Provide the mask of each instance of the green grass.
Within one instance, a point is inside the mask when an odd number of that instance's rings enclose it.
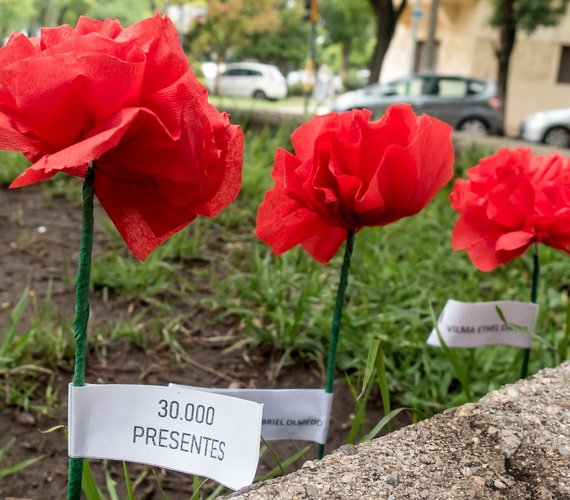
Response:
[[[8,151],[0,151],[0,188],[7,186],[21,173],[25,170],[26,167],[31,164],[19,153]]]
[[[220,316],[236,315],[243,320],[247,346],[268,345],[281,354],[285,363],[294,363],[298,360],[324,360],[342,251],[326,266],[318,264],[299,248],[277,257],[253,235],[257,207],[272,182],[270,175],[275,149],[279,146],[289,147],[289,129],[277,128],[247,132],[242,191],[235,202],[214,219],[200,219],[173,237],[141,264],[130,256],[115,229],[107,221],[108,243],[93,263],[92,285],[98,290],[141,302],[159,313],[162,323],[175,323],[169,305],[173,300],[188,305],[199,303]],[[361,371],[366,363],[368,347],[373,339],[381,340],[386,362],[386,376],[390,392],[399,403],[429,414],[467,400],[462,386],[443,351],[427,346],[425,341],[433,325],[431,309],[438,315],[448,298],[469,301],[509,299],[529,300],[531,258],[526,256],[490,273],[477,272],[464,253],[451,252],[450,233],[456,218],[448,202],[451,182],[422,213],[382,228],[366,228],[357,234],[338,353],[338,368],[349,374]],[[570,272],[562,253],[543,247],[541,253],[542,268],[539,299],[541,307],[538,333],[557,349],[538,348],[533,351],[531,371],[559,363],[562,358],[567,295],[559,290],[570,281]],[[516,378],[521,350],[504,347],[486,347],[473,350],[456,350],[457,360],[471,377],[469,385],[474,399]],[[137,345],[149,345],[143,337],[162,338],[164,328],[152,321],[155,311],[118,325],[101,337],[102,347],[119,338],[131,338]],[[458,171],[462,173],[488,151],[478,145],[466,150],[457,160]],[[55,344],[61,357],[69,355],[70,346],[59,341],[33,344],[34,357],[42,349],[51,350],[47,358],[52,359]],[[11,362],[22,364],[27,354],[15,355]],[[51,193],[56,197],[66,190],[64,180],[62,186]],[[67,326],[58,326],[51,331],[64,331]],[[169,342],[176,346],[175,334]]]
[[[450,297],[461,301],[529,300],[532,261],[529,254],[488,274],[477,271],[464,253],[451,252],[450,235],[456,216],[448,202],[451,182],[420,215],[380,228],[367,228],[357,233],[339,345],[337,374],[352,388],[355,398],[353,441],[375,435],[403,407],[408,407],[416,419],[481,396],[498,387],[517,380],[522,350],[498,346],[453,351],[456,366],[461,366],[468,379],[456,373],[444,351],[425,345],[434,320]],[[91,286],[104,296],[115,293],[127,301],[142,304],[140,312],[115,323],[112,328],[90,332],[90,345],[97,349],[104,363],[107,350],[119,339],[127,339],[146,350],[158,345],[167,347],[176,360],[184,360],[179,336],[184,332],[180,311],[192,307],[208,308],[218,318],[235,314],[242,322],[243,347],[268,346],[287,363],[324,362],[342,255],[342,251],[326,266],[318,264],[299,248],[278,257],[253,235],[257,208],[272,181],[270,175],[275,150],[279,145],[290,149],[289,130],[284,127],[247,132],[242,189],[236,201],[214,219],[200,219],[165,243],[142,264],[130,256],[116,230],[106,221],[107,240],[104,247],[96,249]],[[12,312],[12,318],[0,344],[0,395],[6,403],[44,412],[64,396],[55,394],[51,382],[54,372],[62,368],[69,370],[72,350],[70,318],[60,318],[51,307],[51,298],[30,297],[27,291]],[[538,333],[551,347],[535,341],[531,359],[531,373],[563,361],[567,351],[565,331],[568,297],[563,289],[570,284],[570,268],[563,253],[541,247],[540,311]],[[57,176],[45,185],[52,197],[76,197],[79,191],[63,176]],[[27,165],[13,154],[0,154],[0,164],[7,165],[0,180],[5,185]],[[370,431],[363,413],[368,402],[375,398],[388,414]],[[457,172],[462,173],[489,151],[474,145],[457,158]],[[381,360],[369,354],[372,345],[381,353]],[[377,382],[370,371],[375,361]],[[365,393],[358,399],[361,387]]]
[[[46,414],[53,412],[59,398],[53,386],[53,380],[58,369],[69,369],[69,361],[72,357],[73,345],[71,330],[71,318],[61,318],[51,306],[51,295],[49,290],[45,297],[39,298],[27,288],[10,313],[7,327],[0,341],[0,378],[3,382],[0,386],[0,396],[6,404],[20,406],[25,410]]]
[[[209,100],[218,108],[222,109],[226,107],[245,109],[278,110],[294,110],[295,112],[302,113],[304,108],[304,97],[300,96],[294,96],[283,99],[273,101],[269,100],[262,100],[245,97],[222,96],[218,95],[210,95]]]
[[[386,360],[386,369],[390,390],[400,403],[429,414],[466,401],[466,396],[443,351],[424,344],[433,325],[430,306],[438,315],[448,298],[469,301],[510,299],[529,300],[531,258],[526,256],[491,273],[481,273],[474,268],[465,254],[451,252],[450,235],[456,216],[448,202],[451,183],[416,217],[404,219],[384,228],[366,228],[357,234],[347,294],[348,298],[340,336],[338,366],[348,373],[364,369],[370,339],[381,339]],[[243,194],[227,214],[240,214],[240,244],[233,247],[227,258],[229,269],[224,278],[216,282],[213,303],[221,310],[239,315],[244,321],[252,344],[268,343],[288,356],[293,363],[297,359],[324,359],[342,252],[327,266],[318,265],[300,249],[295,249],[280,257],[275,257],[269,248],[252,237],[256,207],[268,185],[269,166],[255,156],[246,158]],[[541,253],[542,267],[539,334],[547,336],[557,346],[563,341],[567,297],[558,289],[570,280],[570,269],[565,264],[565,255],[545,247]],[[513,382],[518,374],[521,350],[504,347],[486,347],[474,350],[457,350],[456,356],[470,375],[473,397],[477,398],[505,383]],[[555,353],[537,349],[533,352],[532,371],[558,363],[561,359]],[[458,157],[458,170],[463,172],[488,151],[480,147],[471,147]],[[265,144],[271,151],[282,138],[272,137]],[[222,225],[227,219],[223,214],[218,220]]]

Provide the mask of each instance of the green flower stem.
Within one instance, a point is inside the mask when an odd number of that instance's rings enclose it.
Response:
[[[336,355],[344,303],[350,265],[354,244],[355,233],[349,229],[347,238],[336,299],[331,331],[331,335],[328,352],[326,372],[325,391],[330,394],[333,394],[336,365]],[[320,444],[318,448],[318,458],[321,459],[324,455],[324,445]]]
[[[533,249],[533,267],[531,289],[531,299],[530,299],[532,303],[537,303],[538,285],[539,275],[540,269],[539,254],[538,245],[539,244],[535,243]],[[524,350],[522,362],[521,366],[520,379],[524,379],[528,376],[528,372],[530,356],[530,348]]]
[[[90,166],[87,171],[83,185],[82,225],[76,284],[76,296],[74,326],[75,356],[73,386],[79,387],[85,385],[85,373],[87,342],[87,328],[89,316],[89,287],[91,267],[91,258],[93,242],[93,228],[94,166]],[[83,458],[69,458],[67,500],[79,500],[81,495],[83,463]]]

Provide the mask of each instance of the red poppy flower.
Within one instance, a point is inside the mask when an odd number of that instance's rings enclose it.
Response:
[[[60,171],[83,177],[90,162],[95,162],[95,193],[134,255],[142,259],[171,235],[188,224],[198,215],[213,216],[233,200],[240,189],[243,141],[240,128],[230,124],[226,114],[219,112],[207,102],[207,91],[195,78],[179,45],[177,32],[169,19],[158,15],[123,29],[117,21],[107,20],[103,22],[81,17],[74,29],[68,26],[42,30],[40,37],[29,39],[20,34],[14,34],[0,51],[0,148],[21,151],[34,164],[14,181],[11,187],[20,187],[47,179]]]
[[[474,265],[481,271],[489,271],[523,254],[532,243],[539,242],[570,253],[570,159],[564,159],[557,154],[544,156],[533,156],[531,149],[520,148],[515,150],[503,149],[491,156],[486,158],[467,172],[468,180],[457,179],[451,195],[452,208],[461,213],[452,233],[452,245],[454,250],[466,250]]]
[[[355,110],[348,112],[315,117],[298,128],[291,137],[295,151],[294,155],[282,149],[277,150],[272,174],[275,184],[267,193],[258,211],[256,233],[259,238],[271,246],[278,255],[299,244],[322,264],[329,261],[347,237],[348,230],[356,231],[365,226],[382,226],[419,212],[451,177],[454,154],[450,139],[451,126],[425,115],[416,117],[409,105],[392,105],[379,121],[370,122],[370,110]]]

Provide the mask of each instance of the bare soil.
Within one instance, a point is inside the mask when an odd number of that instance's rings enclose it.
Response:
[[[268,348],[230,349],[243,335],[238,326],[238,319],[231,316],[219,320],[196,300],[171,303],[168,314],[183,314],[182,329],[176,337],[184,352],[178,359],[172,349],[160,340],[141,346],[125,339],[90,347],[87,366],[87,381],[93,383],[167,384],[173,382],[200,386],[278,388],[322,387],[324,367],[299,361],[279,368],[281,354]],[[32,295],[41,299],[51,289],[50,306],[65,319],[73,317],[74,281],[81,211],[78,203],[47,191],[43,185],[10,191],[0,186],[0,340],[8,324],[10,313],[28,286]],[[0,402],[0,447],[13,437],[16,441],[4,458],[0,457],[0,470],[21,461],[41,456],[42,460],[18,473],[0,479],[0,497],[7,498],[56,499],[65,497],[67,456],[67,442],[63,428],[45,432],[53,427],[65,425],[67,420],[67,385],[71,379],[72,361],[69,356],[57,366],[28,374],[37,385],[30,395],[30,401],[46,406],[45,411],[26,410],[21,406],[9,405],[6,400]],[[192,478],[183,474],[132,464],[129,468],[133,479],[137,479],[135,498],[162,498],[161,487],[170,499],[189,498],[192,491]],[[149,305],[130,301],[119,295],[102,290],[92,292],[90,328],[111,326],[143,312]],[[354,405],[346,386],[339,381],[336,392],[327,448],[331,450],[345,443],[351,423],[350,415]],[[108,238],[102,222],[106,215],[97,207],[95,233],[94,260],[108,247]],[[307,443],[275,443],[275,450],[282,462]],[[265,453],[260,460],[259,474],[273,469],[277,463],[271,453]],[[111,462],[107,467],[119,484],[118,491],[123,497],[121,464]],[[94,460],[92,465],[100,488],[104,490],[103,465]],[[377,400],[369,404],[371,423],[382,417]],[[0,382],[6,390],[15,379],[8,373],[0,374]],[[315,444],[294,467],[315,456],[317,448]],[[45,392],[48,385],[56,391],[51,399]],[[200,288],[200,293],[208,293],[208,285]]]

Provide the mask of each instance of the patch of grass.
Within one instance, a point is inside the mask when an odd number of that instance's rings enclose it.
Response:
[[[215,219],[199,219],[162,245],[143,264],[131,257],[113,226],[107,221],[108,238],[105,250],[94,260],[92,279],[93,287],[150,305],[159,317],[169,317],[169,304],[173,299],[183,304],[199,301],[221,315],[233,314],[241,318],[248,346],[265,344],[282,353],[286,363],[299,358],[324,361],[342,252],[326,267],[318,264],[299,248],[279,257],[253,236],[257,208],[272,181],[270,175],[276,147],[290,147],[288,127],[246,131],[243,187],[236,201]],[[429,414],[465,401],[467,397],[444,352],[424,343],[433,325],[430,308],[438,315],[448,298],[469,301],[508,299],[528,300],[531,262],[527,256],[491,273],[478,273],[464,253],[452,253],[449,236],[456,218],[447,199],[451,186],[447,186],[421,214],[382,228],[366,228],[357,235],[338,352],[338,368],[347,373],[358,373],[366,364],[368,346],[373,339],[381,341],[384,355],[387,388],[398,403]],[[541,251],[540,331],[556,349],[534,349],[531,370],[559,363],[567,351],[565,329],[568,296],[560,290],[570,282],[570,272],[558,252],[545,248]],[[487,347],[474,350],[455,350],[457,361],[471,377],[469,384],[474,399],[516,378],[522,351],[505,347]],[[10,340],[10,359],[4,362],[3,369],[29,364],[27,360],[43,357],[48,368],[71,353],[69,325],[50,325],[48,340],[37,340],[49,322],[42,321]],[[143,348],[149,335],[160,341],[165,329],[144,314],[115,325],[110,333],[96,337],[102,353],[117,338],[128,338]],[[479,146],[471,146],[457,157],[457,169],[461,174],[489,151]],[[37,388],[26,382],[15,395],[5,397],[12,401],[27,401]],[[66,184],[51,193],[67,192]],[[167,338],[176,346],[175,332]]]
[[[8,325],[0,343],[0,395],[8,405],[17,405],[25,410],[46,414],[53,410],[57,398],[53,386],[54,372],[63,367],[68,369],[67,362],[72,358],[73,346],[71,327],[71,319],[68,321],[55,314],[51,306],[51,299],[49,291],[44,300],[38,300],[34,293],[26,289],[24,293],[10,314]]]
[[[19,153],[10,151],[0,151],[0,186],[7,186],[31,164],[24,156]]]
[[[477,272],[465,254],[451,252],[450,235],[456,217],[448,201],[451,182],[421,214],[382,228],[366,228],[357,234],[340,337],[337,364],[356,400],[352,441],[373,438],[404,406],[414,417],[427,416],[483,395],[517,378],[523,351],[499,346],[453,351],[457,374],[444,351],[425,345],[433,324],[432,309],[437,316],[449,298],[465,301],[529,300],[532,263],[529,255],[490,273]],[[185,351],[178,334],[184,333],[184,318],[169,305],[176,302],[184,307],[198,303],[220,316],[235,315],[241,319],[244,347],[267,345],[281,354],[283,364],[313,360],[324,364],[342,256],[342,250],[326,267],[319,264],[298,247],[278,258],[253,235],[257,208],[272,181],[270,176],[276,147],[290,148],[290,127],[246,131],[243,186],[237,200],[214,219],[199,219],[167,241],[142,264],[131,256],[111,222],[105,221],[107,237],[103,248],[96,248],[91,285],[103,295],[115,293],[130,302],[139,302],[146,306],[110,327],[96,328],[89,333],[90,346],[96,349],[103,365],[113,342],[126,339],[143,349],[165,347],[176,361],[183,363]],[[71,320],[55,315],[49,294],[41,300],[27,291],[11,313],[8,328],[0,338],[0,396],[6,403],[41,413],[49,412],[64,397],[54,391],[53,376],[58,369],[70,370],[73,348]],[[560,363],[568,355],[566,325],[569,302],[570,270],[562,253],[543,247],[541,251],[540,308],[538,333],[554,348],[534,347],[530,372]],[[64,175],[44,184],[55,200],[61,196],[79,201],[80,182]],[[18,155],[0,152],[0,184],[7,184],[28,165]],[[460,175],[490,152],[479,146],[471,146],[457,157],[456,175]],[[381,400],[386,415],[369,431],[365,408],[372,399]],[[107,489],[115,488],[108,476]]]
[[[294,96],[274,101],[254,99],[249,97],[238,97],[230,96],[210,95],[209,99],[217,108],[222,109],[227,106],[234,108],[251,109],[276,110],[285,110],[289,109],[299,113],[303,112],[304,100],[303,96]]]
[[[366,363],[367,347],[375,337],[382,342],[390,391],[401,404],[428,414],[465,402],[467,398],[444,352],[426,345],[427,337],[433,326],[430,307],[438,314],[449,298],[466,301],[480,301],[508,299],[526,301],[529,297],[531,259],[527,256],[489,273],[481,273],[474,268],[465,254],[451,252],[450,233],[457,217],[448,202],[449,184],[421,214],[382,228],[366,228],[357,234],[338,352],[338,367],[347,372],[362,370]],[[231,211],[240,215],[240,244],[231,247],[226,257],[227,268],[224,278],[216,282],[213,305],[242,317],[252,344],[268,344],[292,357],[323,357],[329,337],[331,316],[341,260],[341,251],[327,267],[317,264],[300,249],[295,249],[280,257],[275,257],[269,248],[251,236],[255,223],[255,210],[268,184],[263,178],[268,175],[267,158],[258,153],[246,159],[243,194]],[[521,351],[513,348],[495,346],[469,350],[456,350],[456,357],[470,376],[470,386],[474,399],[515,380],[519,370]],[[554,337],[551,341],[555,346],[563,343],[567,296],[558,289],[570,281],[570,270],[563,262],[559,252],[546,248],[541,252],[542,270],[539,334]],[[560,362],[560,355],[537,348],[532,354],[532,371]],[[474,145],[458,156],[457,165],[463,171],[489,152],[483,148]]]
[[[185,277],[181,270],[195,259],[203,260],[206,252],[203,246],[203,241],[205,229],[205,221],[197,220],[189,228],[181,231],[173,236],[157,249],[143,262],[137,261],[129,252],[114,226],[107,220],[106,226],[109,237],[107,251],[93,261],[91,282],[94,287],[111,290],[129,299],[134,299],[160,306],[160,297],[167,295],[176,295],[182,298],[192,290],[192,285]]]
[[[464,178],[467,170],[478,163],[481,158],[491,155],[494,151],[478,143],[473,143],[464,148],[457,157],[454,169],[455,171],[455,176]]]
[[[22,461],[15,464],[9,465],[4,465],[6,455],[15,443],[15,439],[11,437],[0,449],[0,479],[10,475],[15,474],[31,466],[45,457],[39,456],[34,458]]]

